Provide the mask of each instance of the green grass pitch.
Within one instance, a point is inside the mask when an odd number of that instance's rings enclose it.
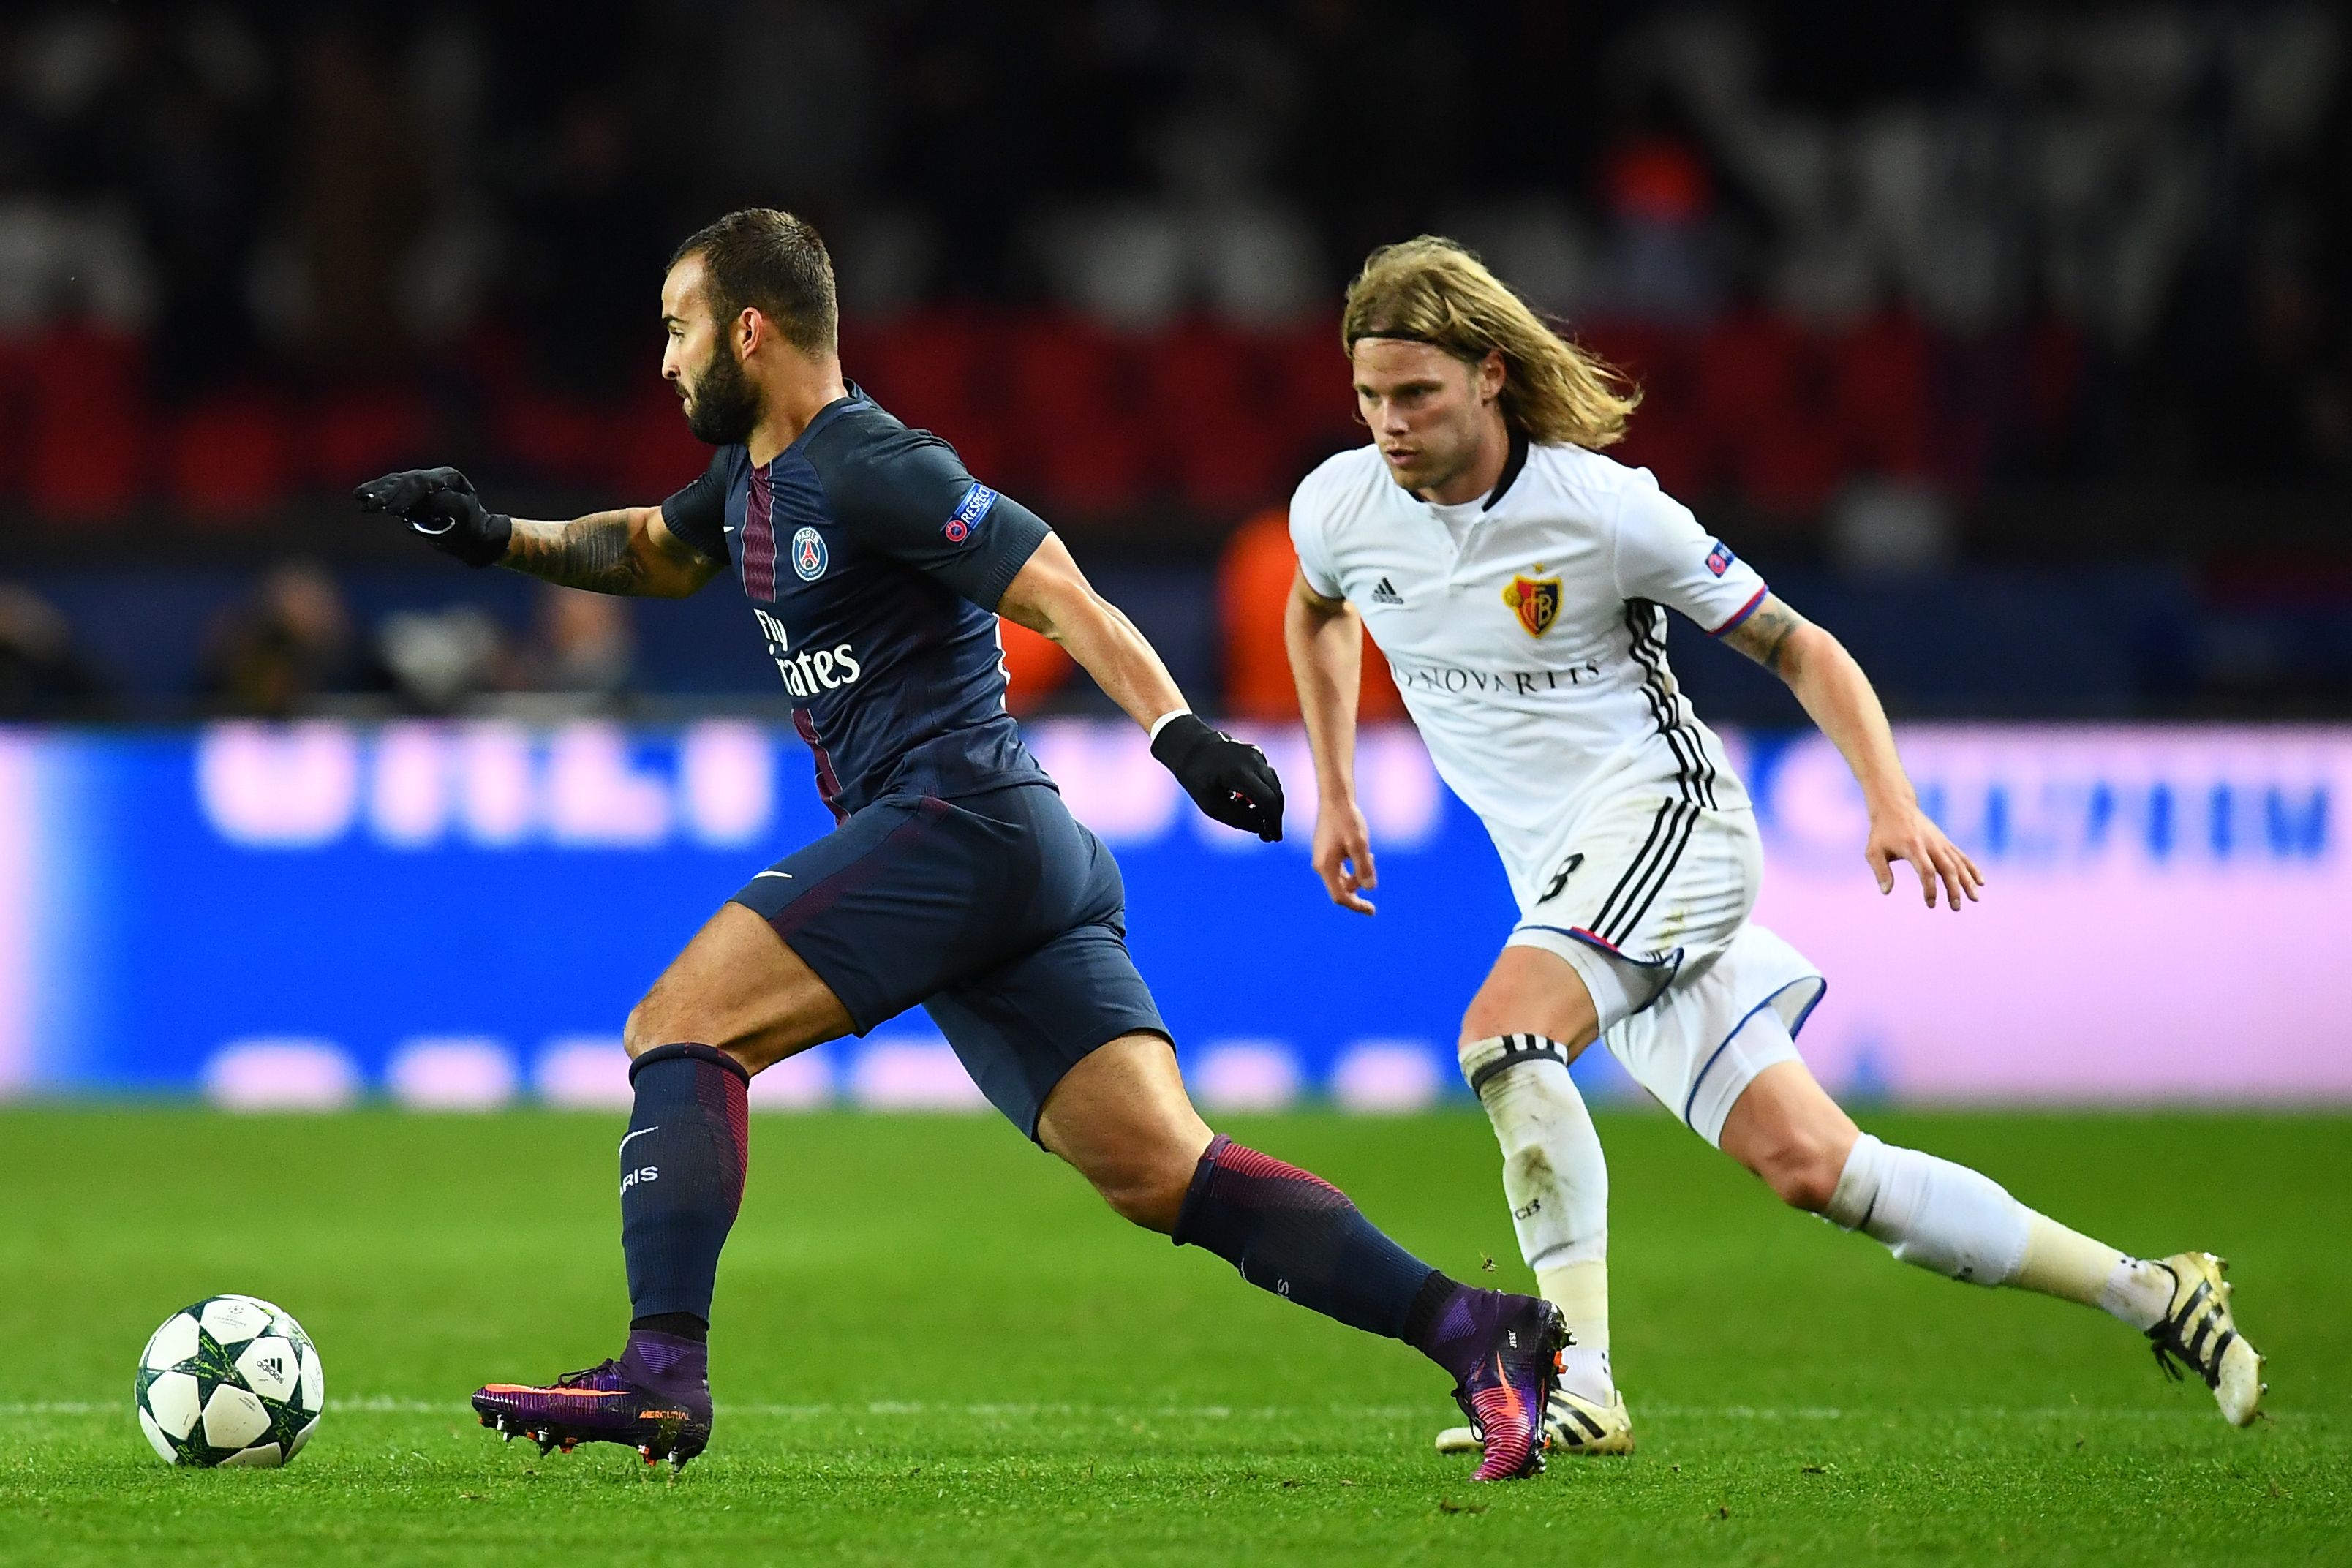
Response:
[[[1403,1348],[1352,1333],[1240,1284],[1223,1263],[1117,1223],[1073,1175],[988,1118],[756,1117],[750,1193],[719,1283],[716,1445],[674,1484],[614,1447],[545,1458],[479,1430],[463,1401],[478,1381],[552,1374],[614,1352],[625,1316],[613,1169],[618,1116],[229,1118],[190,1110],[24,1110],[0,1114],[0,1562],[291,1563],[1115,1563],[2202,1562],[2352,1560],[2352,1125],[2333,1118],[1879,1116],[1876,1131],[1979,1164],[2027,1200],[2129,1248],[2209,1247],[2231,1258],[2244,1328],[2271,1358],[2273,1421],[2231,1432],[2200,1386],[2168,1384],[2136,1336],[2081,1308],[1952,1284],[1896,1265],[1877,1246],[1778,1209],[1759,1186],[1657,1114],[1604,1117],[1612,1165],[1616,1355],[1641,1443],[1632,1459],[1559,1461],[1534,1483],[1478,1489],[1429,1439],[1453,1415],[1438,1373]],[[131,1415],[131,1366],[148,1331],[186,1300],[229,1289],[270,1297],[300,1317],[324,1352],[330,1406],[317,1440],[284,1472],[178,1472],[155,1461]],[[1523,1285],[1483,1120],[1457,1112],[1389,1121],[1313,1114],[1234,1122],[1235,1134],[1327,1173],[1422,1256],[1463,1276]]]

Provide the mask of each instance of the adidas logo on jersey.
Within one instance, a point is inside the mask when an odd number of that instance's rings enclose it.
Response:
[[[1371,592],[1370,597],[1373,603],[1401,607],[1404,600],[1388,577],[1383,576]]]

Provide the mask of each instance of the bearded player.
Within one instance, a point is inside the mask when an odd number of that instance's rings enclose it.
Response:
[[[1573,1452],[1629,1453],[1634,1436],[1609,1361],[1604,1156],[1568,1065],[1596,1039],[1690,1129],[1758,1174],[1788,1204],[1876,1238],[1906,1263],[1982,1286],[2012,1285],[2102,1309],[2147,1335],[2165,1371],[2193,1368],[2237,1426],[2258,1414],[2263,1360],[2235,1330],[2221,1259],[2199,1251],[2151,1261],[2127,1256],[2022,1205],[1985,1174],[1863,1133],[1812,1078],[1791,1043],[1826,982],[1792,945],[1748,919],[1760,885],[1760,842],[1746,790],[1666,667],[1664,609],[1673,608],[1780,676],[1853,771],[1870,812],[1865,857],[1884,894],[1907,861],[1928,907],[1979,898],[1980,873],[1920,809],[1870,681],[1840,643],[1771,595],[1759,575],[1640,470],[1600,454],[1621,437],[1635,399],[1605,366],[1555,333],[1466,250],[1428,237],[1375,251],[1347,294],[1342,334],[1371,445],[1330,458],[1299,485],[1289,515],[1299,562],[1285,631],[1320,785],[1312,860],[1335,903],[1369,915],[1376,868],[1351,776],[1361,621],[1384,656],[1442,777],[1484,821],[1507,868],[1521,917],[1464,1016],[1458,1060],[1499,1138],[1506,1191],[1524,1257],[1571,1331],[1548,1425],[1553,1447]],[[1443,1434],[1441,1449],[1476,1447],[1476,1426]]]
[[[842,376],[832,266],[815,230],[789,214],[735,212],[686,240],[663,280],[664,366],[694,434],[719,448],[707,474],[662,503],[546,523],[491,512],[453,468],[397,473],[360,488],[362,505],[397,515],[450,555],[602,593],[685,596],[732,567],[788,691],[835,828],[748,880],[687,945],[626,1019],[634,1111],[620,1147],[622,1237],[634,1316],[621,1356],[546,1384],[491,1384],[473,1395],[482,1424],[552,1447],[610,1440],[682,1467],[708,1445],[713,1414],[706,1365],[717,1265],[746,1180],[749,1079],[791,1055],[923,1005],[986,1095],[1024,1133],[1077,1168],[1123,1217],[1233,1261],[1246,1280],[1357,1328],[1406,1341],[1451,1373],[1463,1408],[1490,1434],[1480,1479],[1536,1472],[1561,1334],[1558,1310],[1538,1299],[1465,1288],[1397,1247],[1328,1183],[1211,1132],[1187,1098],[1166,1026],[1128,952],[1120,873],[1102,842],[1071,816],[1005,710],[999,612],[1057,641],[1151,737],[1152,752],[1210,817],[1272,841],[1281,837],[1282,790],[1263,755],[1192,716],[1160,658],[1129,620],[1092,591],[1065,546],[1032,511],[972,479],[946,442],[898,423]]]

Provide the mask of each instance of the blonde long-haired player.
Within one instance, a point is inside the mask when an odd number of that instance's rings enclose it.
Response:
[[[2221,1260],[2200,1251],[2144,1261],[2056,1224],[1974,1170],[1863,1133],[1812,1078],[1791,1043],[1826,982],[1793,946],[1751,921],[1762,856],[1748,797],[1715,737],[1681,693],[1665,660],[1665,609],[1676,610],[1780,676],[1848,763],[1869,807],[1865,858],[1885,894],[1906,861],[1928,909],[1979,898],[1980,873],[1919,807],[1870,681],[1839,641],[1790,609],[1645,471],[1601,455],[1623,432],[1637,395],[1604,364],[1557,333],[1461,246],[1427,236],[1374,251],[1347,294],[1342,331],[1370,445],[1328,458],[1298,486],[1289,517],[1299,562],[1285,631],[1320,785],[1313,861],[1335,903],[1370,915],[1374,858],[1351,778],[1361,620],[1384,656],[1443,778],[1484,821],[1507,868],[1521,915],[1462,1019],[1458,1058],[1501,1142],[1504,1185],[1525,1259],[1572,1331],[1547,1427],[1556,1449],[1630,1452],[1633,1425],[1609,1358],[1605,1159],[1567,1065],[1596,1038],[1693,1131],[1761,1177],[1785,1202],[1877,1238],[1905,1262],[1983,1286],[2013,1285],[2106,1310],[2203,1377],[2232,1425],[2255,1418],[2263,1361],[2235,1329]],[[1440,1448],[1475,1447],[1470,1427],[1441,1435]]]

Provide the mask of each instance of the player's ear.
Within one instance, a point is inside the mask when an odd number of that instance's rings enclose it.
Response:
[[[1490,349],[1477,364],[1474,372],[1474,380],[1481,401],[1492,401],[1498,398],[1507,376],[1507,365],[1499,351]]]
[[[739,315],[734,323],[733,344],[739,358],[748,358],[764,336],[767,324],[759,310],[747,306]]]

